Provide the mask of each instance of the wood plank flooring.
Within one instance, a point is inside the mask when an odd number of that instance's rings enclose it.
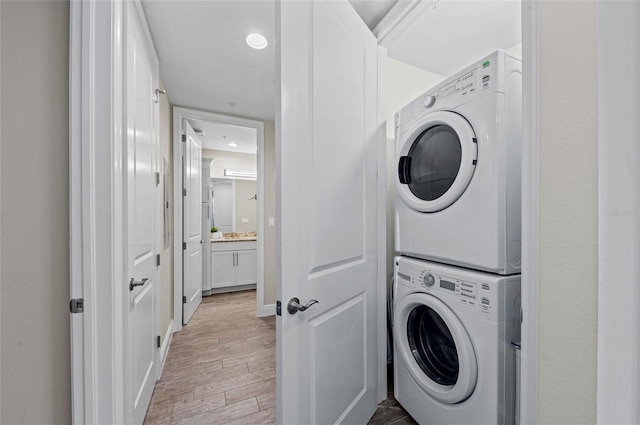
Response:
[[[276,424],[275,403],[275,317],[257,318],[255,314],[256,299],[255,290],[214,295],[205,298],[188,325],[174,335],[161,378],[156,384],[150,406],[145,419],[145,425],[183,424],[254,425]]]
[[[145,419],[145,425],[193,424],[240,425],[276,425],[275,398],[275,317],[259,318],[255,315],[256,296],[254,290],[209,296],[205,298],[188,325],[181,332],[174,334],[161,378],[156,384],[150,406]],[[369,425],[412,425],[416,424],[394,399],[391,391],[389,399],[381,403]]]

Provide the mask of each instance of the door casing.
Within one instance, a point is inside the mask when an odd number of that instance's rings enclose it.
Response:
[[[183,123],[185,119],[193,119],[242,126],[256,129],[258,146],[257,165],[258,184],[257,239],[258,272],[257,287],[257,315],[261,317],[275,314],[275,304],[265,305],[264,280],[264,122],[224,115],[182,107],[173,107],[173,151],[174,159],[182,156],[181,135],[184,134]],[[174,247],[174,258],[182,258],[182,238],[176,235],[182,235],[182,223],[183,219],[182,204],[182,195],[180,191],[174,190]],[[175,261],[174,266],[174,317],[182,317],[182,287],[183,265],[181,261]],[[182,188],[182,161],[174,160],[173,167],[173,180],[174,188]],[[181,330],[182,326],[181,320],[173,320],[174,332]]]

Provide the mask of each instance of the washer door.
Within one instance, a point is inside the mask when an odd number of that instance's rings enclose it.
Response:
[[[396,186],[400,195],[409,206],[418,211],[425,212],[434,212],[442,210],[454,203],[465,191],[473,175],[477,158],[477,142],[471,125],[459,114],[447,111],[438,111],[427,115],[399,140],[398,170]]]
[[[398,346],[398,350],[410,373],[421,388],[436,400],[446,404],[455,404],[466,400],[474,390],[477,380],[477,360],[471,341],[463,325],[450,308],[436,297],[423,293],[413,293],[402,299],[398,304],[394,320],[394,336]]]

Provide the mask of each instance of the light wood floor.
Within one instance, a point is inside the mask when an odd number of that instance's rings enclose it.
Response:
[[[161,379],[156,384],[150,406],[145,419],[145,425],[193,424],[240,425],[276,425],[275,397],[275,317],[257,318],[255,314],[256,299],[255,290],[206,296],[188,325],[181,332],[174,334]],[[417,425],[393,398],[393,377],[389,376],[389,399],[381,403],[369,425]]]
[[[255,291],[245,291],[205,297],[188,325],[174,335],[161,379],[157,382],[145,421],[146,425],[174,424],[263,425],[276,423],[275,402],[275,317],[257,318],[255,314],[256,298]]]

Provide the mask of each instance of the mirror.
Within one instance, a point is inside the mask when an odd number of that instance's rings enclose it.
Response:
[[[213,219],[212,226],[216,226],[220,232],[253,232],[257,231],[257,180],[234,179],[212,178]]]

